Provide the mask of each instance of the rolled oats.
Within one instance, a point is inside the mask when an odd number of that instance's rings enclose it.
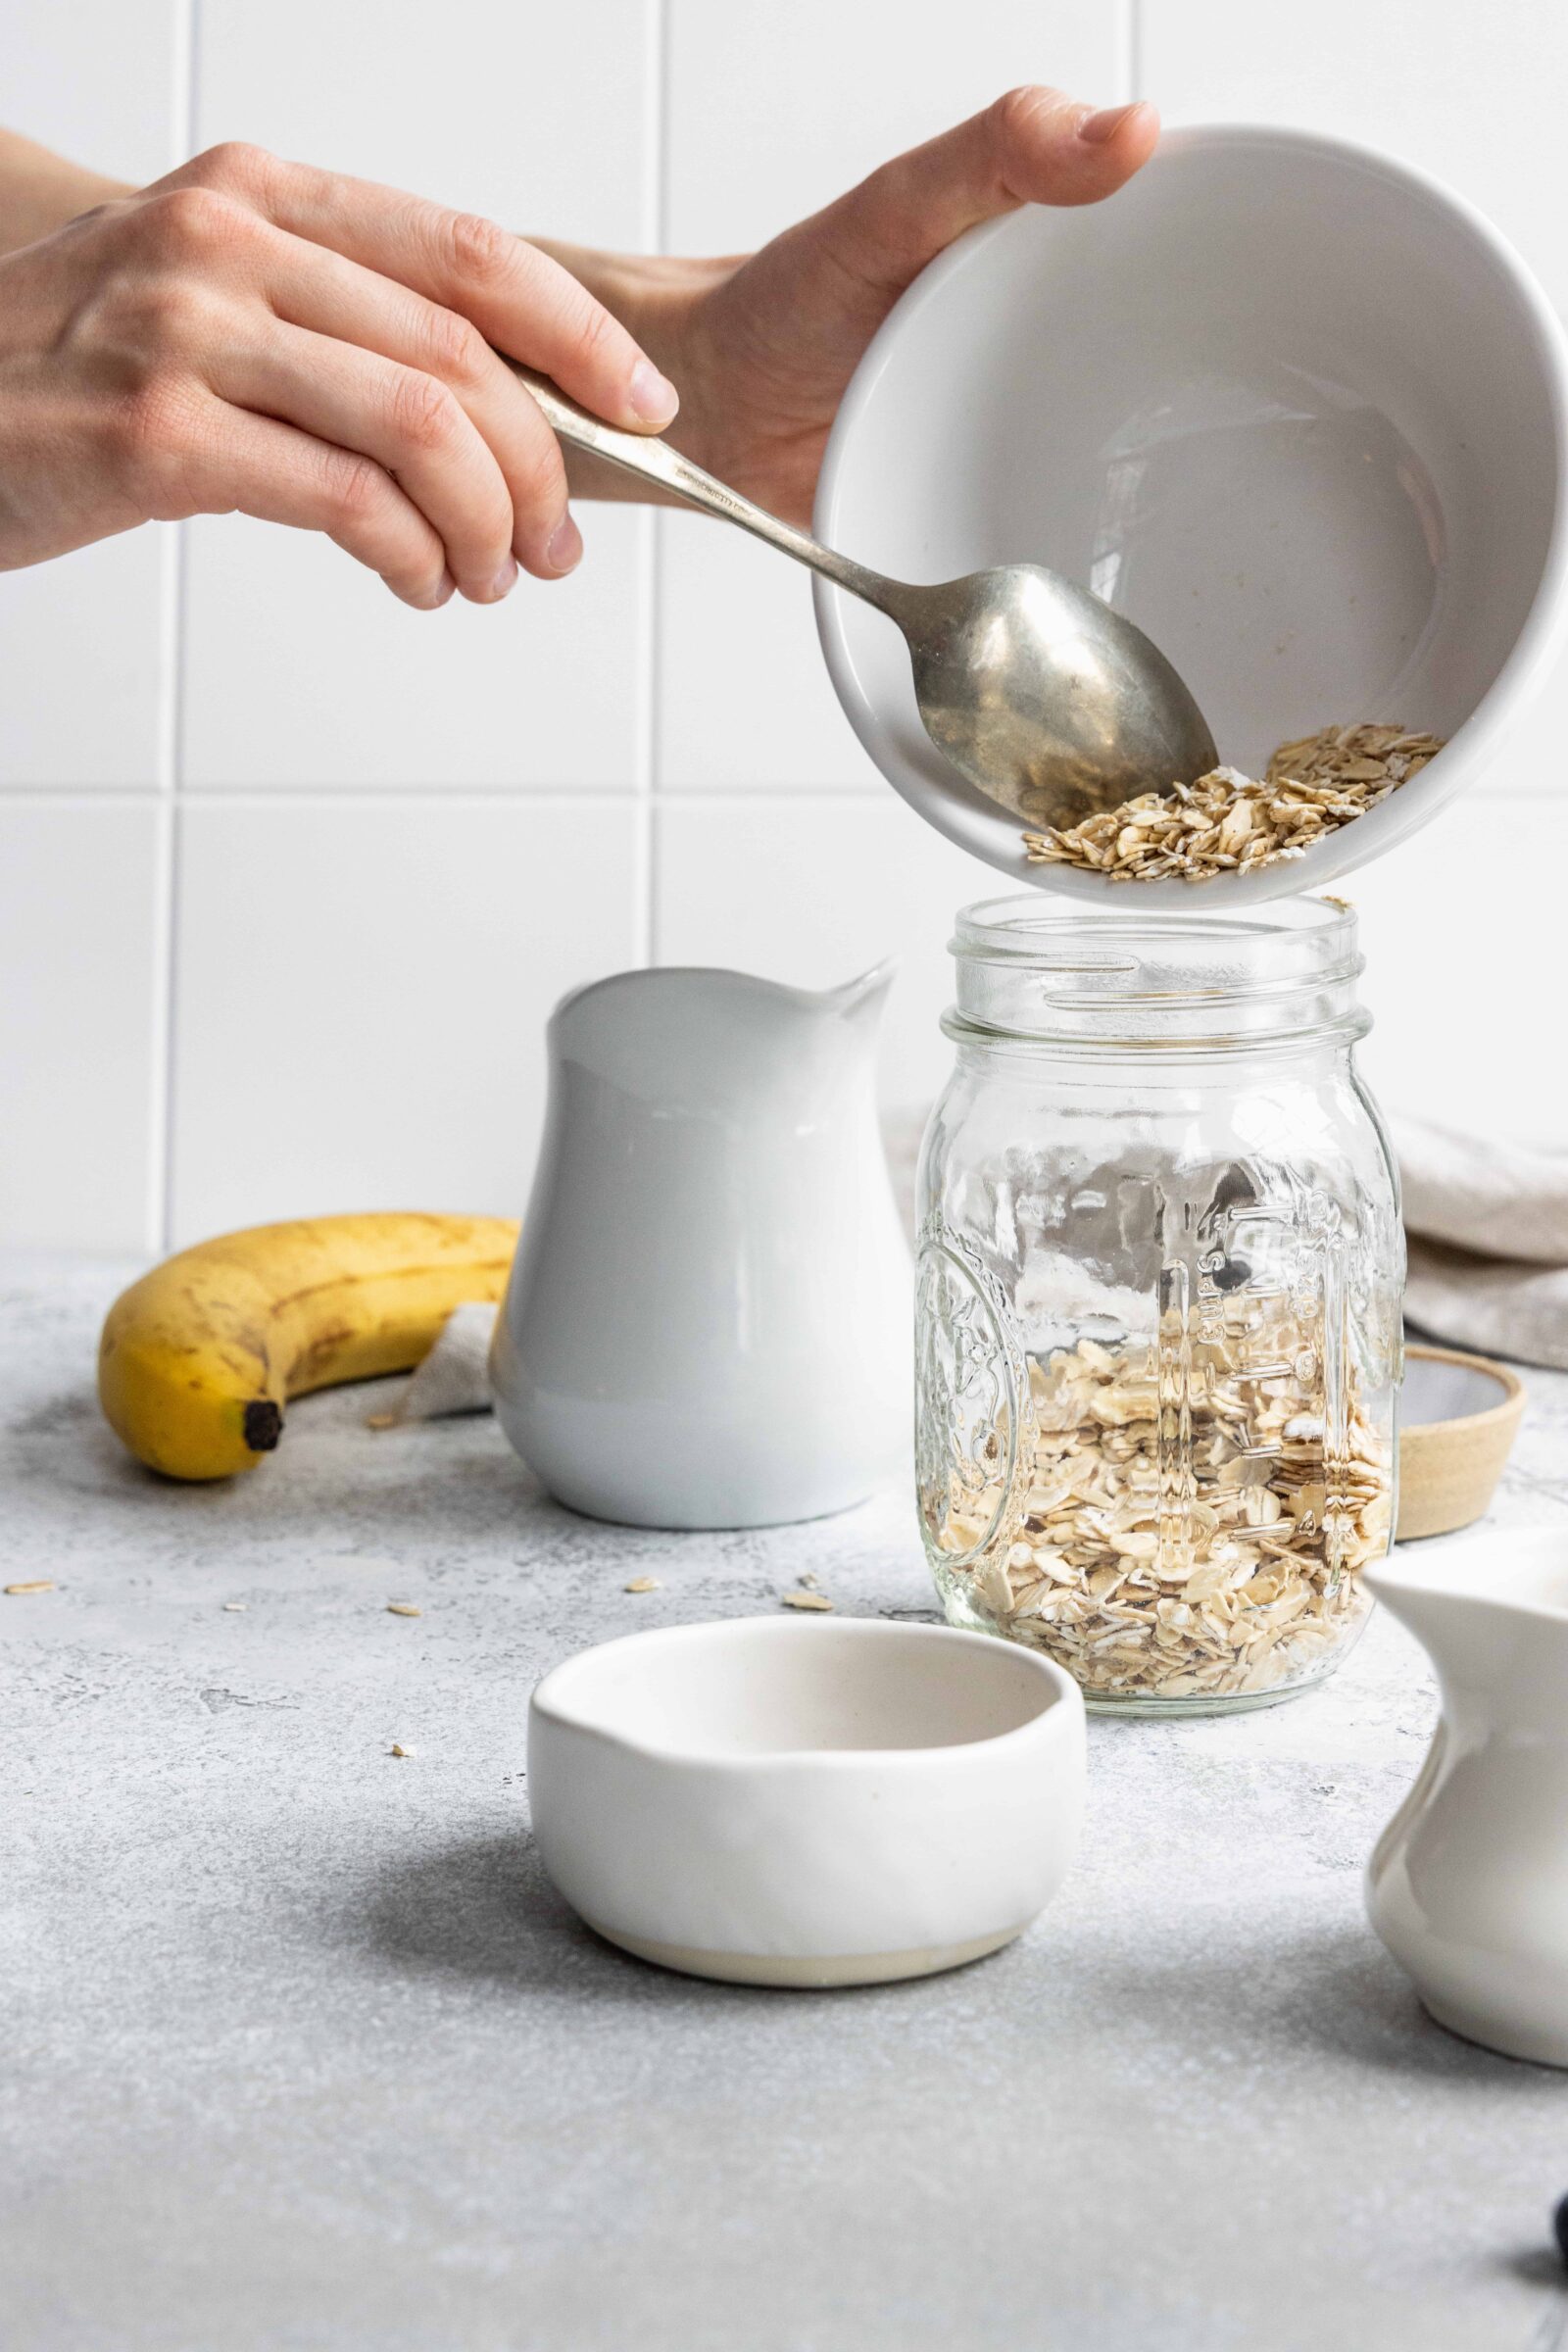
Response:
[[[1441,738],[1389,725],[1350,724],[1283,744],[1272,754],[1264,779],[1250,779],[1233,767],[1220,766],[1190,785],[1176,784],[1166,793],[1150,793],[1069,827],[1025,832],[1027,860],[1101,871],[1117,880],[1180,878],[1200,883],[1227,870],[1244,871],[1302,856],[1311,845],[1379,804],[1444,748]]]
[[[1010,1483],[997,1462],[954,1464],[946,1510],[933,1534],[940,1578],[993,1630],[1051,1653],[1096,1697],[1210,1699],[1264,1691],[1314,1676],[1357,1628],[1368,1604],[1357,1571],[1387,1550],[1393,1508],[1389,1453],[1353,1394],[1341,1401],[1337,1439],[1323,1390],[1321,1333],[1287,1313],[1259,1344],[1181,1338],[1179,1346],[1130,1342],[1112,1349],[1088,1339],[1030,1364],[1030,1399],[1020,1436],[1025,1457]]]

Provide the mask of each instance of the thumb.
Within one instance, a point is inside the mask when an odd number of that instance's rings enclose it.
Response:
[[[1144,101],[1099,112],[1048,86],[1016,87],[965,122],[892,161],[802,227],[853,278],[893,298],[964,229],[1029,203],[1073,206],[1099,201],[1118,189],[1151,157],[1160,129],[1155,109]]]

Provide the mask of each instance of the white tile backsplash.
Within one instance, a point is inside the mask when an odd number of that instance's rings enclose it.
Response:
[[[585,560],[575,575],[554,583],[523,577],[504,605],[480,608],[456,598],[437,612],[420,612],[399,603],[376,577],[317,534],[279,529],[243,517],[204,518],[190,526],[182,775],[190,787],[589,787],[629,791],[643,763],[643,540],[652,516],[632,507],[600,506],[584,511]]]
[[[161,1011],[160,832],[167,811],[151,797],[0,795],[0,1240],[135,1252],[155,1243],[160,1227],[154,1130]]]
[[[792,0],[788,6],[736,6],[736,0],[668,0],[667,243],[671,251],[731,253],[747,250],[846,190],[882,162],[956,123],[1018,83],[1046,82],[1103,105],[1125,96],[1127,12],[1120,0],[1059,0],[1047,12],[1022,0],[970,0],[957,12],[945,0],[906,0],[899,7],[858,0]]]
[[[660,650],[655,773],[661,791],[778,790],[801,786],[884,791],[886,787],[842,711],[822,660],[815,626],[809,572],[741,533],[701,516],[670,512],[658,517]]]
[[[636,870],[631,804],[623,801],[555,802],[452,796],[444,800],[284,798],[193,801],[181,813],[175,934],[179,999],[173,1069],[172,1237],[179,1243],[229,1227],[297,1214],[400,1206],[521,1214],[544,1102],[544,1015],[568,987],[634,960]]]
[[[459,208],[480,211],[524,233],[552,234],[589,245],[633,249],[649,240],[649,93],[658,0],[583,0],[551,9],[526,0],[446,0],[436,12],[421,0],[268,0],[263,7],[203,0],[197,48],[196,133],[199,144],[240,137],[286,156],[382,182]]]
[[[12,0],[4,15],[0,61],[5,124],[103,173],[140,184],[159,176],[175,163],[184,108],[184,67],[188,0]]]
[[[889,952],[901,956],[881,1073],[890,1106],[926,1101],[945,1076],[952,912],[1001,882],[928,832],[877,779],[839,711],[819,661],[804,573],[705,520],[585,507],[586,564],[566,585],[523,584],[502,610],[409,613],[324,541],[229,518],[190,527],[176,629],[172,531],[144,530],[0,581],[0,1237],[127,1250],[162,1241],[167,1143],[175,1240],[261,1217],[384,1201],[521,1208],[542,1102],[544,1014],[567,985],[639,959],[713,960],[828,986]],[[1568,14],[1534,1],[1327,0],[1308,25],[1230,0],[1066,0],[1047,15],[1019,0],[736,6],[733,0],[582,0],[569,11],[455,0],[436,24],[411,0],[275,0],[264,11],[200,0],[13,0],[3,38],[7,120],[107,170],[152,177],[184,140],[239,136],[590,244],[738,251],[831,198],[879,162],[1024,80],[1054,80],[1101,103],[1146,90],[1171,118],[1295,119],[1387,145],[1438,171],[1493,215],[1568,303],[1568,159],[1538,124],[1568,65]],[[1487,833],[1459,810],[1348,887],[1365,921],[1368,1078],[1388,1104],[1568,1145],[1568,1098],[1552,1044],[1568,813],[1558,774],[1566,674],[1516,731],[1487,787]],[[171,970],[177,1002],[166,1132],[164,987]]]
[[[0,787],[155,787],[165,779],[164,670],[172,650],[165,599],[167,568],[174,560],[173,526],[155,525],[107,539],[51,562],[0,574]]]

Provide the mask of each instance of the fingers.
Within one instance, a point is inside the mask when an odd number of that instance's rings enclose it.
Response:
[[[281,228],[395,280],[471,321],[492,343],[554,379],[564,390],[608,420],[631,429],[661,430],[676,414],[678,396],[621,324],[554,260],[483,217],[455,212],[369,182],[286,163],[249,147],[220,147],[183,167],[169,182],[211,186],[239,197]]]
[[[440,536],[385,470],[369,458],[352,454],[270,417],[250,415],[213,400],[192,419],[183,463],[187,512],[242,513],[267,520],[318,531],[376,573],[403,602],[425,611],[445,603],[453,592]]]
[[[337,255],[269,227],[264,232],[272,245],[267,275],[268,298],[278,320],[375,354],[447,389],[498,466],[512,505],[511,549],[518,564],[539,578],[555,578],[573,568],[582,544],[568,511],[566,481],[560,446],[533,400],[472,323],[403,286]],[[428,514],[423,496],[399,472]],[[289,408],[297,422],[310,421]]]
[[[1098,112],[1053,88],[1033,86],[1013,90],[976,117],[886,165],[805,226],[856,279],[898,293],[964,229],[1027,203],[1076,205],[1097,201],[1114,192],[1152,154],[1158,135],[1158,115],[1146,103]]]
[[[437,378],[349,343],[280,322],[270,322],[260,337],[222,355],[210,379],[217,394],[238,407],[295,425],[316,439],[376,461],[423,515],[445,549],[446,567],[461,593],[473,602],[496,602],[510,591],[517,572],[512,550],[514,511],[497,460],[450,389]]]

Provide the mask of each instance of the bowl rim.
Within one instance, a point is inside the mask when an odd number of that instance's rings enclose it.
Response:
[[[1412,1357],[1431,1362],[1446,1362],[1486,1375],[1504,1391],[1498,1402],[1475,1412],[1399,1426],[1400,1444],[1447,1432],[1474,1432],[1518,1418],[1529,1396],[1523,1379],[1508,1365],[1496,1359],[1434,1343],[1407,1342],[1403,1352],[1407,1360]]]
[[[1245,120],[1177,124],[1164,132],[1147,170],[1196,151],[1250,146],[1321,157],[1423,199],[1432,213],[1464,225],[1508,286],[1532,334],[1549,413],[1556,465],[1551,521],[1541,572],[1518,635],[1477,705],[1422,774],[1432,778],[1416,815],[1384,844],[1355,857],[1345,854],[1357,825],[1343,826],[1308,851],[1306,859],[1210,878],[1197,887],[1176,879],[1136,885],[1138,905],[1198,912],[1204,904],[1247,905],[1322,889],[1398,848],[1475,780],[1545,682],[1555,659],[1568,645],[1568,331],[1534,271],[1492,219],[1473,200],[1426,169],[1337,133]],[[1024,887],[1088,903],[1127,904],[1128,885],[1099,874],[991,857],[964,821],[964,792],[981,797],[955,772],[955,794],[882,770],[874,740],[883,723],[858,689],[844,630],[847,594],[817,575],[811,586],[821,651],[842,710],[883,778],[916,813],[956,846]],[[827,545],[837,544],[833,517],[847,452],[867,404],[907,325],[987,242],[1014,231],[1020,220],[1051,207],[1025,206],[968,229],[918,273],[893,306],[861,357],[834,417],[819,471],[811,528]],[[1462,744],[1451,784],[1439,786],[1441,768]]]
[[[784,1769],[845,1772],[868,1766],[906,1770],[928,1769],[939,1759],[997,1755],[1044,1736],[1057,1736],[1047,1727],[1073,1717],[1075,1699],[1082,1705],[1078,1685],[1058,1662],[1025,1645],[949,1625],[843,1617],[818,1626],[781,1618],[741,1615],[644,1629],[579,1649],[549,1670],[534,1687],[529,1703],[530,1724],[535,1717],[655,1765],[756,1775]],[[843,1640],[933,1639],[975,1652],[1001,1650],[1039,1674],[1044,1691],[1041,1705],[1023,1724],[975,1740],[915,1746],[809,1748],[782,1747],[729,1754],[643,1739],[579,1717],[552,1687],[586,1662],[634,1645],[692,1646],[744,1629],[744,1637],[783,1642]]]

